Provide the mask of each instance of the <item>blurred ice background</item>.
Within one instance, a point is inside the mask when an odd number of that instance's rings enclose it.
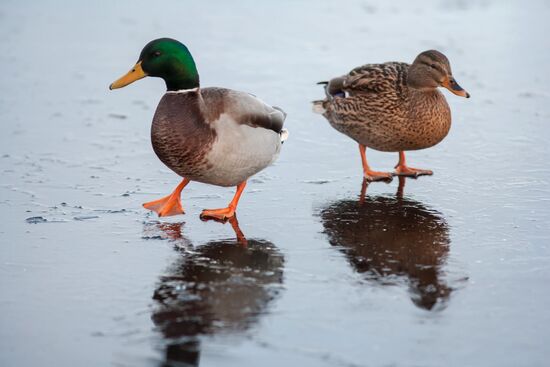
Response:
[[[195,364],[206,366],[546,366],[549,358],[550,318],[549,180],[549,128],[550,3],[546,1],[291,1],[99,1],[95,2],[3,0],[0,6],[0,274],[0,366],[165,366]],[[239,223],[252,244],[247,255],[219,250],[235,245],[231,226],[198,220],[200,209],[226,204],[233,190],[192,184],[182,193],[187,215],[160,222],[139,204],[170,192],[179,179],[157,160],[149,143],[151,117],[165,87],[160,80],[146,79],[112,93],[107,86],[133,65],[146,42],[165,35],[183,41],[195,57],[203,86],[221,86],[248,91],[286,110],[291,135],[278,162],[250,181],[239,208]],[[439,146],[407,156],[411,165],[435,170],[435,176],[406,181],[404,204],[395,198],[398,183],[369,185],[367,192],[370,211],[354,208],[362,185],[357,145],[335,131],[319,116],[311,113],[310,101],[323,96],[316,83],[366,63],[395,60],[409,62],[420,52],[433,47],[448,55],[457,81],[473,96],[468,101],[445,92],[454,115],[452,132]],[[397,155],[368,151],[373,168],[389,169],[397,162]],[[186,333],[166,334],[165,328],[182,326]],[[204,278],[202,270],[224,275],[220,278]],[[159,324],[158,313],[176,310]]]

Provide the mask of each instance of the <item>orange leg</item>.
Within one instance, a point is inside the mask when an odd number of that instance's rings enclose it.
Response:
[[[419,169],[408,167],[406,164],[405,154],[402,150],[399,153],[399,163],[395,166],[396,170],[395,169],[395,174],[399,176],[416,177],[423,175],[432,175],[434,171],[428,170]]]
[[[148,202],[143,204],[143,207],[152,211],[158,213],[159,217],[167,216],[171,216],[180,214],[184,214],[184,210],[182,208],[180,198],[181,192],[183,189],[190,181],[189,179],[183,179],[181,182],[170,195],[154,201]]]
[[[392,174],[388,172],[384,172],[372,171],[369,166],[366,157],[366,146],[359,144],[359,148],[361,156],[362,164],[364,173],[364,177],[368,182],[375,181],[392,181]]]
[[[233,217],[235,215],[235,211],[237,207],[240,197],[246,185],[246,181],[244,181],[237,186],[237,190],[233,198],[228,207],[219,209],[206,209],[202,211],[200,217],[204,219],[209,218],[223,220]]]

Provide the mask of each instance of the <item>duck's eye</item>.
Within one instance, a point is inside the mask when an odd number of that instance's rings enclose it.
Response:
[[[435,67],[435,64],[430,64],[430,66],[429,64],[430,68],[435,69],[436,65]]]
[[[154,57],[158,57],[162,54],[161,53],[160,51],[156,51],[152,53],[152,56]]]

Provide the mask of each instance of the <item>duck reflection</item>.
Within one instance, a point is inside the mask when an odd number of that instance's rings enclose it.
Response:
[[[406,178],[401,177],[396,197],[380,196],[366,196],[367,183],[363,182],[360,201],[346,200],[335,202],[322,210],[320,216],[331,245],[339,247],[357,272],[366,274],[368,279],[383,285],[399,284],[405,279],[408,285],[411,298],[416,306],[431,311],[437,304],[444,306],[451,292],[442,275],[442,268],[446,261],[450,247],[449,228],[442,214],[429,208],[417,201],[402,196]]]
[[[162,277],[153,297],[157,303],[151,318],[168,343],[165,366],[198,366],[200,353],[200,337],[206,335],[246,332],[264,313],[271,301],[276,298],[282,288],[284,257],[271,242],[263,240],[245,239],[235,219],[232,225],[239,240],[228,240],[212,241],[200,246],[194,247],[181,233],[182,223],[162,224],[155,224],[157,230],[162,232],[161,236],[174,240],[175,248],[182,254],[169,268],[166,276]]]

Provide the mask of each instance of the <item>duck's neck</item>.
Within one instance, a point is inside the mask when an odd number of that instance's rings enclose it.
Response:
[[[416,103],[433,103],[444,97],[441,93],[437,88],[425,88],[421,89],[415,88],[409,88],[411,100]]]
[[[174,91],[190,89],[198,88],[200,85],[199,76],[195,69],[195,74],[191,74],[182,69],[180,72],[173,73],[168,77],[164,78],[166,85],[168,91]]]
[[[172,59],[170,63],[161,75],[165,82],[168,91],[174,91],[188,89],[198,88],[200,84],[199,75],[194,60],[189,52],[185,52]]]
[[[413,89],[417,92],[416,95],[417,97],[422,98],[436,98],[441,95],[437,88],[423,88],[421,89]]]

